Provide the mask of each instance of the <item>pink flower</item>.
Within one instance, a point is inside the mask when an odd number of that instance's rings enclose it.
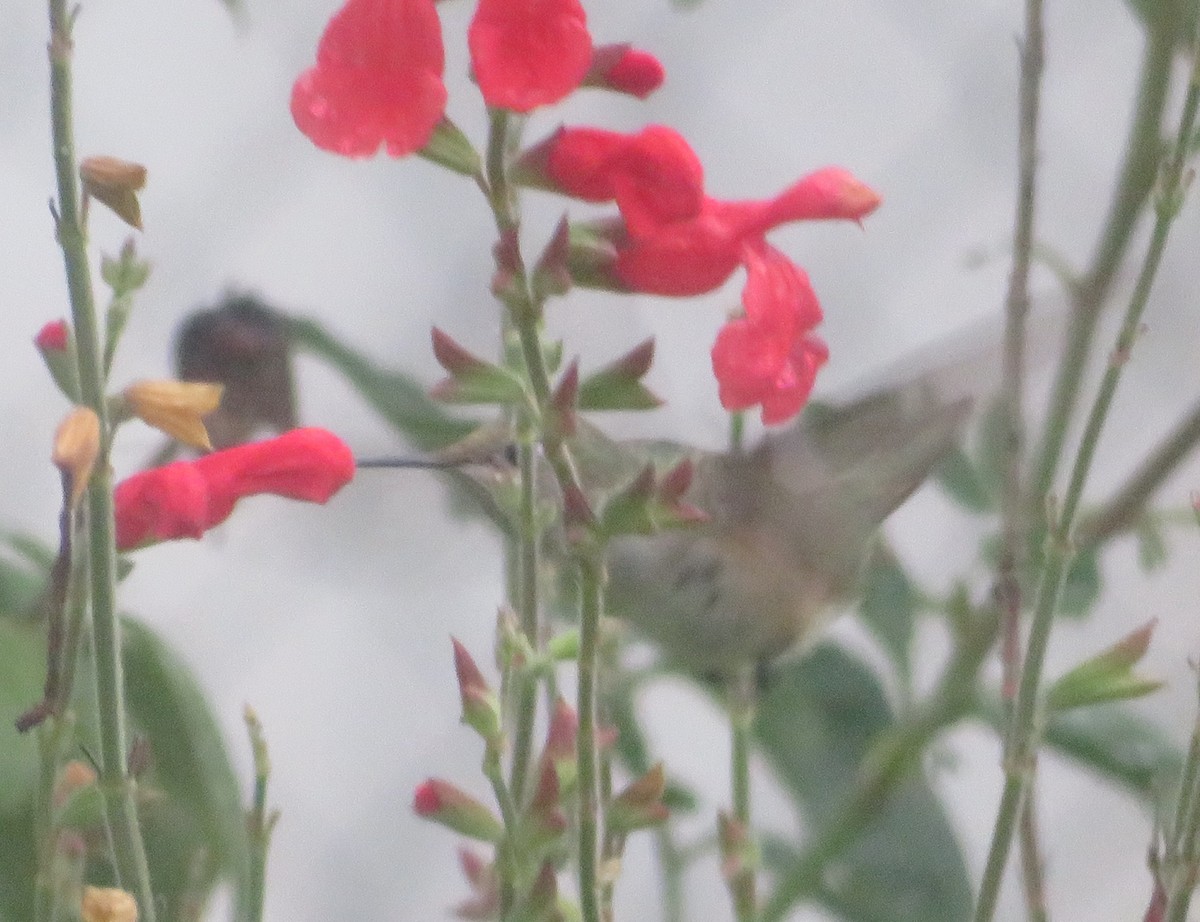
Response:
[[[810,332],[822,320],[822,311],[806,274],[778,251],[762,242],[745,246],[743,257],[748,274],[742,297],[745,316],[728,322],[720,331],[711,353],[722,405],[732,412],[760,404],[764,424],[783,423],[798,413],[810,396],[817,372],[829,356],[825,343]]]
[[[592,59],[592,40],[587,28],[585,12],[578,0],[480,0],[467,33],[473,71],[488,106],[526,113],[538,107],[558,102],[579,87],[589,69]]]
[[[569,195],[591,201],[615,201],[621,214],[621,225],[603,232],[615,249],[609,272],[614,286],[649,293],[679,296],[701,294],[719,287],[740,264],[745,244],[761,240],[770,229],[791,221],[839,218],[859,221],[878,206],[880,197],[843,168],[828,167],[805,176],[772,199],[752,201],[722,201],[704,194],[702,165],[684,138],[671,129],[655,124],[632,136],[595,129],[564,129],[526,155],[521,166],[535,181]]]
[[[34,341],[38,349],[44,352],[64,352],[68,349],[69,341],[69,329],[65,320],[59,319],[45,324],[37,334]]]
[[[583,85],[625,93],[643,100],[660,86],[665,78],[665,71],[660,61],[650,53],[631,47],[628,43],[599,46],[594,49],[591,63]]]
[[[229,517],[239,498],[266,493],[323,504],[354,476],[354,459],[348,447],[332,433],[318,428],[294,429],[273,439],[226,448],[192,461],[182,461],[143,471],[117,485],[115,492],[117,547],[124,551],[158,541],[188,537],[197,538]]]
[[[447,94],[442,80],[444,57],[440,23],[432,0],[349,0],[328,24],[318,47],[316,66],[295,80],[290,107],[296,124],[318,147],[348,157],[370,157],[383,145],[396,158],[424,148],[443,115]]]

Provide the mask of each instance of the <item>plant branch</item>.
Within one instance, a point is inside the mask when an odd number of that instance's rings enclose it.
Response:
[[[87,544],[90,563],[101,759],[100,783],[119,881],[135,893],[143,922],[155,922],[155,909],[144,846],[138,823],[134,781],[127,772],[125,722],[119,621],[115,603],[116,567],[112,474],[108,462],[111,434],[104,391],[101,344],[86,250],[86,234],[81,214],[72,121],[72,21],[64,0],[49,0],[52,139],[58,192],[56,219],[57,236],[63,252],[77,346],[82,399],[100,419],[101,451],[88,490],[89,527]]]

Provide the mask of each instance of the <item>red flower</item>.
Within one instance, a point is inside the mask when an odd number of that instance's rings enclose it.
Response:
[[[834,166],[809,174],[770,200],[727,202],[704,194],[702,165],[682,135],[664,126],[651,126],[632,136],[594,129],[564,129],[528,153],[521,166],[537,181],[565,194],[591,201],[616,201],[623,224],[602,231],[616,251],[609,273],[615,286],[649,293],[680,296],[703,294],[721,285],[740,264],[744,245],[762,239],[769,230],[789,221],[838,218],[858,221],[879,206],[879,196],[845,170]]]
[[[584,81],[584,85],[623,93],[644,99],[660,86],[665,78],[665,71],[660,61],[649,53],[632,47],[628,43],[601,46],[594,49],[590,67]]]
[[[720,331],[711,353],[722,405],[733,412],[761,403],[764,424],[785,422],[799,412],[810,394],[817,372],[829,356],[825,343],[810,332],[822,319],[821,309],[806,274],[778,251],[762,242],[746,246],[743,255],[748,274],[742,298],[746,316],[728,322]]]
[[[291,112],[298,128],[320,148],[349,157],[373,156],[383,143],[392,157],[404,156],[425,146],[442,117],[447,97],[442,78],[444,58],[440,23],[432,0],[350,0],[330,21],[319,43],[316,66],[302,74],[293,85]]]
[[[217,451],[193,461],[183,461],[140,472],[120,483],[115,489],[117,548],[126,550],[157,541],[188,537],[198,538],[228,517],[237,501],[243,497],[266,493],[317,503],[324,503],[353,477],[355,463],[348,447],[329,431],[316,428],[295,429],[275,438]]]
[[[69,330],[65,320],[59,319],[45,324],[37,334],[34,341],[38,349],[44,352],[64,352],[68,349],[69,341]]]
[[[468,31],[468,41],[473,70],[485,100],[489,106],[525,113],[541,106],[558,102],[579,87],[592,63],[592,41],[587,28],[585,12],[578,0],[480,0]]]

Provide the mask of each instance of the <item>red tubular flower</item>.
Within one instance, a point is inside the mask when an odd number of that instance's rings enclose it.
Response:
[[[747,246],[743,255],[748,277],[742,296],[746,316],[731,321],[722,328],[712,349],[712,360],[722,405],[731,412],[760,404],[764,424],[782,423],[797,414],[809,397],[817,372],[829,356],[825,343],[810,332],[822,319],[821,309],[806,274],[779,252],[763,242]]]
[[[389,155],[400,157],[424,148],[442,117],[448,93],[442,81],[444,57],[440,23],[432,0],[350,0],[329,22],[318,46],[317,65],[297,78],[292,91],[291,110],[296,124],[318,147],[348,157],[370,157],[385,143]]]
[[[117,548],[126,550],[157,541],[188,537],[197,538],[229,517],[237,501],[243,497],[266,493],[317,503],[324,503],[354,476],[354,460],[348,447],[329,431],[315,428],[295,429],[275,438],[217,451],[191,462],[178,462],[138,473],[118,485],[115,492]]]
[[[651,126],[632,136],[592,129],[562,129],[548,141],[529,152],[521,165],[534,181],[571,196],[591,201],[616,201],[624,226],[602,232],[612,243],[616,254],[609,272],[615,287],[656,294],[679,296],[702,294],[720,286],[740,264],[744,245],[762,239],[770,229],[790,221],[840,218],[859,221],[878,206],[880,197],[843,168],[830,167],[809,174],[770,200],[728,202],[712,198],[703,192],[703,170],[697,157],[683,137],[665,126]]]
[[[468,41],[473,70],[485,100],[489,106],[526,113],[538,107],[559,101],[578,88],[589,70],[592,60],[592,40],[587,28],[585,12],[578,0],[480,0],[468,32]]]
[[[589,70],[584,80],[584,85],[623,93],[644,99],[660,86],[665,78],[665,71],[660,61],[649,53],[632,47],[628,44],[614,44],[595,48]]]

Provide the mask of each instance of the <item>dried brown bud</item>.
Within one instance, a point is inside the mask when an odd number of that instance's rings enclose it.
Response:
[[[120,888],[100,888],[86,885],[83,890],[80,914],[84,922],[136,922],[138,915],[138,909],[136,901],[132,895]]]
[[[122,394],[130,411],[145,422],[184,443],[208,451],[213,448],[202,418],[216,409],[220,404],[223,387],[218,384],[169,380],[144,380],[136,382],[125,389]]]
[[[77,406],[65,418],[56,431],[52,452],[52,461],[64,477],[64,491],[68,494],[70,506],[74,507],[79,501],[86,489],[99,452],[100,442],[100,422],[94,411],[87,407]]]
[[[85,194],[103,203],[128,224],[137,229],[142,230],[141,215],[137,192],[146,186],[147,169],[139,164],[108,156],[95,156],[84,159],[80,165],[80,174]]]

